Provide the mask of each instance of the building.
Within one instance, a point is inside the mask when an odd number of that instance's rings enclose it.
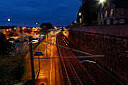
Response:
[[[79,10],[77,16],[77,20],[76,20],[79,25],[105,25],[121,24],[128,24],[128,0],[103,0],[103,2],[102,2],[99,0],[82,0],[82,5]]]
[[[98,7],[99,8],[98,2],[100,1],[94,0],[82,0],[82,5],[79,9],[77,16],[77,23],[81,25],[92,25],[93,24],[94,26],[95,22],[97,22],[98,9],[97,11]]]
[[[77,20],[76,20],[78,24],[82,24],[83,19],[82,8],[83,7],[80,7],[77,15]]]
[[[99,23],[101,20],[102,23],[100,24],[105,25],[120,24],[128,24],[128,0],[107,0],[106,3],[103,8],[101,12],[101,14],[102,15],[98,16],[99,21],[98,19]]]

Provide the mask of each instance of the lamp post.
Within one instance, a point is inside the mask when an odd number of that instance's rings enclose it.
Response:
[[[32,81],[33,85],[35,85],[35,74],[34,65],[33,54],[32,41],[32,36],[30,36],[29,39],[29,47],[30,53],[31,65],[31,69],[32,73],[31,71],[32,77]]]

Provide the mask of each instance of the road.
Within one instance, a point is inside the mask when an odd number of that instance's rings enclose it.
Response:
[[[39,84],[44,83],[46,85],[64,85],[63,78],[61,68],[60,60],[58,59],[34,59],[35,76],[36,80],[36,85],[41,85]],[[48,44],[44,42],[42,42],[33,50],[33,54],[35,52],[43,52],[44,54],[44,56],[39,56],[41,58],[54,57],[58,57],[58,53],[56,45]],[[30,62],[30,53],[28,53],[25,57],[25,61],[26,71],[23,77],[23,80],[26,81],[31,80],[31,69],[30,65],[31,67]],[[59,32],[55,32],[55,35],[53,34],[54,32],[51,32],[47,35],[49,35],[46,39],[46,40],[44,41],[49,42],[56,44],[56,34]],[[38,58],[38,56],[34,56],[36,58]],[[40,61],[40,65],[39,67],[39,63]],[[40,72],[39,70],[40,67]]]

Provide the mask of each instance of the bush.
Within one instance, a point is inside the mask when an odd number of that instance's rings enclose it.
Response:
[[[24,67],[23,62],[24,64],[22,56],[24,55],[17,55],[15,56],[7,56],[1,59],[0,62],[0,85],[8,85],[20,82],[23,74],[24,74]]]
[[[15,45],[11,43],[7,41],[7,40],[4,34],[2,33],[0,33],[0,57],[2,57],[6,55],[9,55],[10,53],[10,52],[14,51],[15,46],[13,46]]]

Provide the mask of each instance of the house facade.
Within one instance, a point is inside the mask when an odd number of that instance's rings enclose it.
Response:
[[[117,24],[128,24],[128,0],[109,0],[111,1],[107,1],[102,10],[101,14],[100,19],[102,23],[102,24],[106,25]]]

